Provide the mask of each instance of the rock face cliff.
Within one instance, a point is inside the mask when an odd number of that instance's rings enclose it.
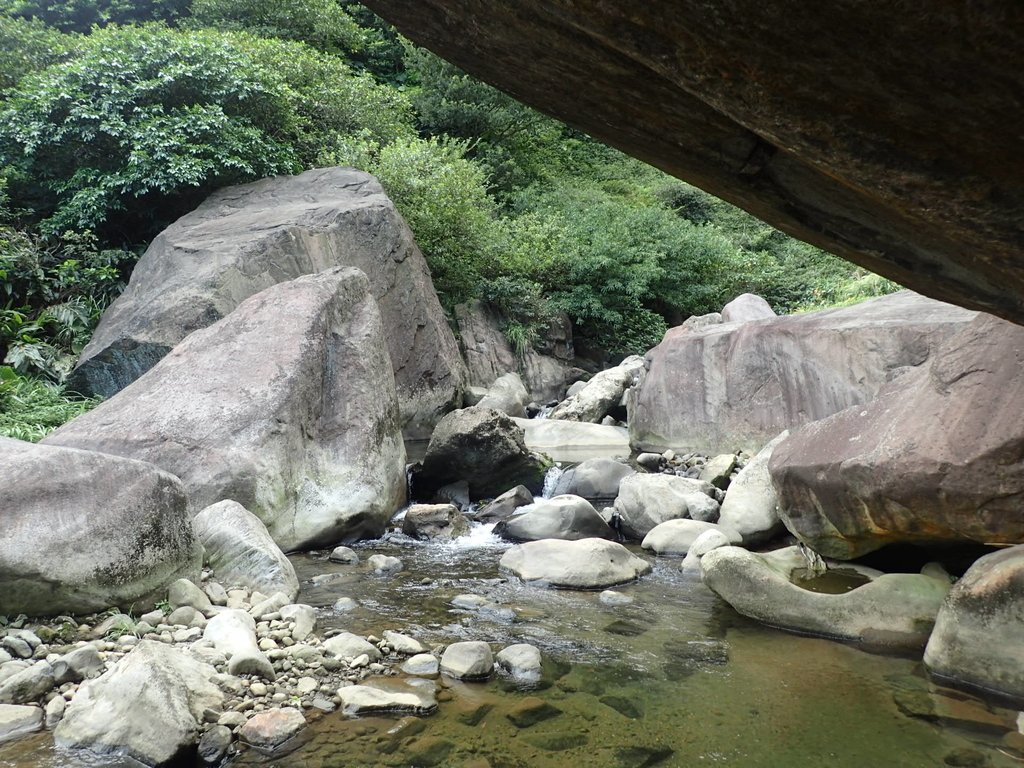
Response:
[[[1024,136],[1019,129],[1024,96],[1024,6],[1013,0],[937,6],[932,3],[873,4],[844,2],[811,6],[799,0],[777,2],[668,0],[634,3],[565,0],[501,3],[490,0],[367,0],[367,5],[398,26],[409,37],[512,95],[613,145],[740,206],[780,228],[927,295],[1024,322],[1024,231],[1019,213],[1024,207]]]

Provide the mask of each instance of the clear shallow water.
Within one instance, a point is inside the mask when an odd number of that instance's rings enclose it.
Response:
[[[470,639],[502,644],[532,642],[544,652],[545,678],[534,690],[518,690],[500,677],[487,683],[453,684],[441,693],[438,713],[426,718],[345,718],[338,714],[310,715],[311,724],[287,754],[265,757],[249,750],[235,759],[233,766],[263,765],[296,768],[429,765],[502,768],[680,766],[736,766],[742,768],[861,767],[930,768],[952,764],[1003,768],[1022,764],[1012,755],[1018,714],[928,682],[918,660],[872,655],[848,645],[771,630],[738,616],[698,582],[678,571],[678,560],[658,559],[653,574],[618,590],[635,598],[631,605],[605,606],[595,593],[546,590],[503,579],[496,565],[506,546],[480,527],[454,544],[419,543],[401,536],[356,546],[363,560],[377,552],[401,557],[407,569],[392,577],[372,577],[364,567],[328,563],[324,552],[292,558],[304,587],[299,599],[320,608],[321,628],[337,627],[365,635],[391,629],[410,633],[429,645]],[[53,752],[45,735],[0,747],[0,768],[93,768],[114,762],[82,760]],[[552,717],[522,729],[507,717],[532,696],[557,709]],[[514,612],[477,613],[451,608],[452,597],[469,592],[477,593]],[[359,609],[336,615],[330,607],[342,595],[357,600]],[[340,573],[340,581],[316,587],[307,580],[321,573]]]

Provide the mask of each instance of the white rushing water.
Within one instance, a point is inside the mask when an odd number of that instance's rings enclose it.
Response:
[[[565,471],[562,467],[556,464],[549,469],[545,476],[541,497],[546,499],[552,497],[559,480]]]

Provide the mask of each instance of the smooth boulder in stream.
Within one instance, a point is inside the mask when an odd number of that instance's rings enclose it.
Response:
[[[60,613],[85,614],[120,604],[149,608],[164,596],[167,584],[180,577],[199,577],[202,551],[195,539],[184,489],[179,479],[148,463],[95,452],[0,438],[0,614],[56,615]]]
[[[894,573],[882,574],[851,566],[869,579],[866,583],[842,594],[826,594],[798,586],[791,579],[792,572],[806,563],[795,546],[764,554],[757,554],[735,546],[714,548],[702,556],[700,563],[704,583],[741,614],[770,625],[799,632],[893,648],[918,650],[924,647],[943,601],[950,588],[949,580],[921,574]]]
[[[138,380],[90,412],[76,418],[46,438],[45,443],[83,448],[145,460],[180,477],[195,511],[230,497],[260,518],[284,551],[336,544],[382,534],[387,521],[406,499],[405,455],[392,370],[380,315],[364,274],[353,268],[336,268],[275,285],[243,301],[230,315],[205,329],[195,331]]]
[[[536,585],[570,589],[595,590],[632,581],[652,570],[652,566],[645,560],[632,554],[621,544],[603,539],[591,538],[577,541],[543,540],[525,543],[512,547],[501,558],[499,566],[525,581]]]
[[[621,483],[614,507],[619,516],[622,532],[628,537],[641,540],[656,526],[669,520],[686,518],[706,522],[718,522],[720,505],[713,497],[714,489],[708,482],[666,474],[647,474],[637,473],[624,478]]]
[[[148,766],[166,766],[194,756],[206,711],[221,711],[225,695],[210,679],[216,674],[213,668],[179,649],[152,640],[142,640],[130,653],[99,678],[83,683],[53,733],[59,746],[85,748],[101,754],[117,753],[127,755]]]
[[[615,533],[590,503],[581,497],[572,495],[560,495],[551,498],[538,500],[526,511],[501,521],[494,528],[495,534],[509,540],[519,542],[549,539],[576,540],[595,537],[609,539],[615,539]]]

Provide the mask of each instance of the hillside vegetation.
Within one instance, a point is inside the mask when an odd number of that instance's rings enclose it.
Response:
[[[16,403],[62,401],[61,384],[105,308],[123,288],[135,261],[156,234],[218,187],[328,165],[353,165],[376,174],[413,228],[446,310],[476,297],[501,308],[510,340],[524,349],[557,310],[571,316],[580,347],[600,363],[656,345],[668,325],[713,310],[745,290],[762,294],[780,313],[830,305],[890,291],[893,284],[792,239],[737,209],[520,104],[405,40],[364,7],[345,0],[238,0],[0,0],[0,358],[7,369],[0,383],[0,433],[22,437],[42,434],[38,412]]]

